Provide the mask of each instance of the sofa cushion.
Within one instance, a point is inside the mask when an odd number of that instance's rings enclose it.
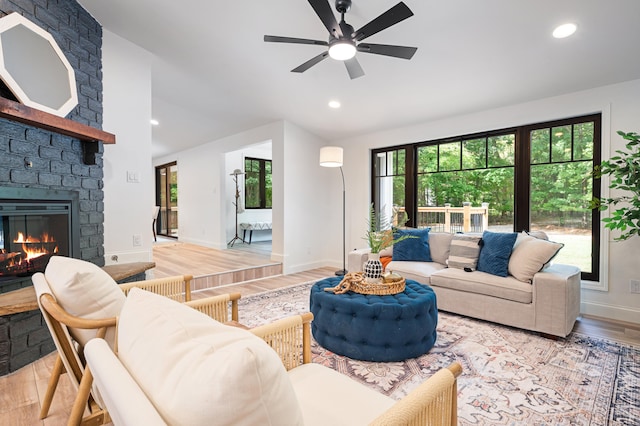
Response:
[[[447,265],[447,259],[449,258],[451,242],[455,234],[450,233],[440,232],[429,232],[429,242],[431,257],[433,261],[439,263],[443,265]]]
[[[443,287],[461,291],[486,295],[522,303],[532,303],[533,297],[533,288],[530,284],[524,283],[512,277],[500,277],[479,271],[475,271],[470,273],[459,269],[452,268],[448,268],[439,271],[432,274],[430,280],[430,286],[435,287]]]
[[[106,273],[103,269],[92,263],[78,259],[61,256],[52,256],[45,270],[44,274],[52,292],[59,304],[70,314],[87,319],[96,319],[113,318],[119,315],[126,298],[124,294],[110,275]],[[70,332],[75,340],[82,345],[96,336],[97,330],[78,329],[70,328]],[[113,347],[115,330],[110,329],[104,339]]]
[[[533,276],[538,272],[543,269],[545,265],[553,259],[563,246],[563,244],[537,238],[522,231],[518,236],[512,252],[508,267],[509,273],[517,279],[524,282],[532,282]]]
[[[373,390],[338,372],[318,364],[310,363],[298,367],[287,372],[301,406],[305,426],[348,425],[367,425],[396,403],[393,399]]]
[[[386,271],[388,272],[392,271],[398,273],[404,278],[416,281],[422,284],[429,284],[431,275],[436,272],[447,267],[442,264],[434,262],[423,262],[401,261],[392,260],[387,266]]]
[[[134,287],[129,294],[122,310],[118,326],[118,354],[121,361],[168,424],[208,425],[265,424],[302,424],[302,416],[292,387],[284,367],[275,351],[262,340],[246,330],[222,324],[195,310],[169,299]]]
[[[407,236],[411,237],[396,243],[393,246],[393,259],[400,261],[415,261],[430,262],[432,261],[429,244],[429,234],[430,228],[422,228],[418,229],[397,229],[393,238],[401,238]]]
[[[451,268],[476,270],[478,258],[480,251],[479,242],[482,238],[479,236],[464,234],[455,234],[451,241],[449,257],[446,264]]]
[[[478,260],[477,270],[502,277],[506,277],[509,275],[508,271],[509,259],[511,255],[514,244],[518,235],[517,233],[500,233],[485,231],[482,237],[481,248]]]

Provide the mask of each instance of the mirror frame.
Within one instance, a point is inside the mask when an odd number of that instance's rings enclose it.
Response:
[[[64,117],[75,108],[78,103],[78,97],[74,70],[64,54],[50,33],[46,31],[18,13],[14,12],[0,18],[0,78],[19,101],[25,105],[62,117]],[[69,97],[61,106],[53,105],[46,105],[33,100],[28,96],[27,91],[14,78],[5,63],[5,56],[2,38],[2,34],[19,25],[21,25],[46,41],[67,71],[67,79],[64,81],[50,82],[50,84],[68,85],[69,91]],[[46,79],[47,64],[43,64],[37,68],[42,71],[42,78]],[[33,57],[27,59],[33,61]],[[29,57],[25,54],[25,58]]]

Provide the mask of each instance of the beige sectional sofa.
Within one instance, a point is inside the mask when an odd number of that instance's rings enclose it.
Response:
[[[407,278],[431,286],[436,293],[438,309],[484,320],[556,336],[565,337],[571,332],[580,310],[580,270],[575,266],[556,264],[550,266],[539,260],[547,255],[535,251],[536,246],[547,244],[525,234],[518,235],[518,239],[509,259],[509,276],[503,277],[476,270],[469,271],[458,267],[447,267],[454,238],[454,234],[430,232],[428,236],[428,244],[432,261],[392,261],[385,267]],[[348,271],[360,271],[370,249],[360,249],[349,252]],[[389,250],[381,256],[393,254]],[[522,269],[529,270],[529,274],[523,273]],[[536,257],[541,264],[535,264]],[[511,272],[521,278],[516,279]]]

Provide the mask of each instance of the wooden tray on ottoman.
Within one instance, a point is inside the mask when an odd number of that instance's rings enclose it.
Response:
[[[353,273],[347,273],[339,284],[335,287],[323,289],[326,291],[331,291],[337,294],[347,293],[345,292],[350,291],[362,294],[375,295],[392,295],[400,293],[405,290],[406,280],[401,276],[400,279],[389,282],[383,282],[382,279],[378,282],[368,282],[365,278],[363,272],[357,272]]]

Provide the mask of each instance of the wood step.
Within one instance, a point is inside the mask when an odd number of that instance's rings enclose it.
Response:
[[[283,271],[281,262],[256,266],[198,276],[193,279],[191,286],[192,290],[195,291],[213,288],[266,278],[282,275]]]

